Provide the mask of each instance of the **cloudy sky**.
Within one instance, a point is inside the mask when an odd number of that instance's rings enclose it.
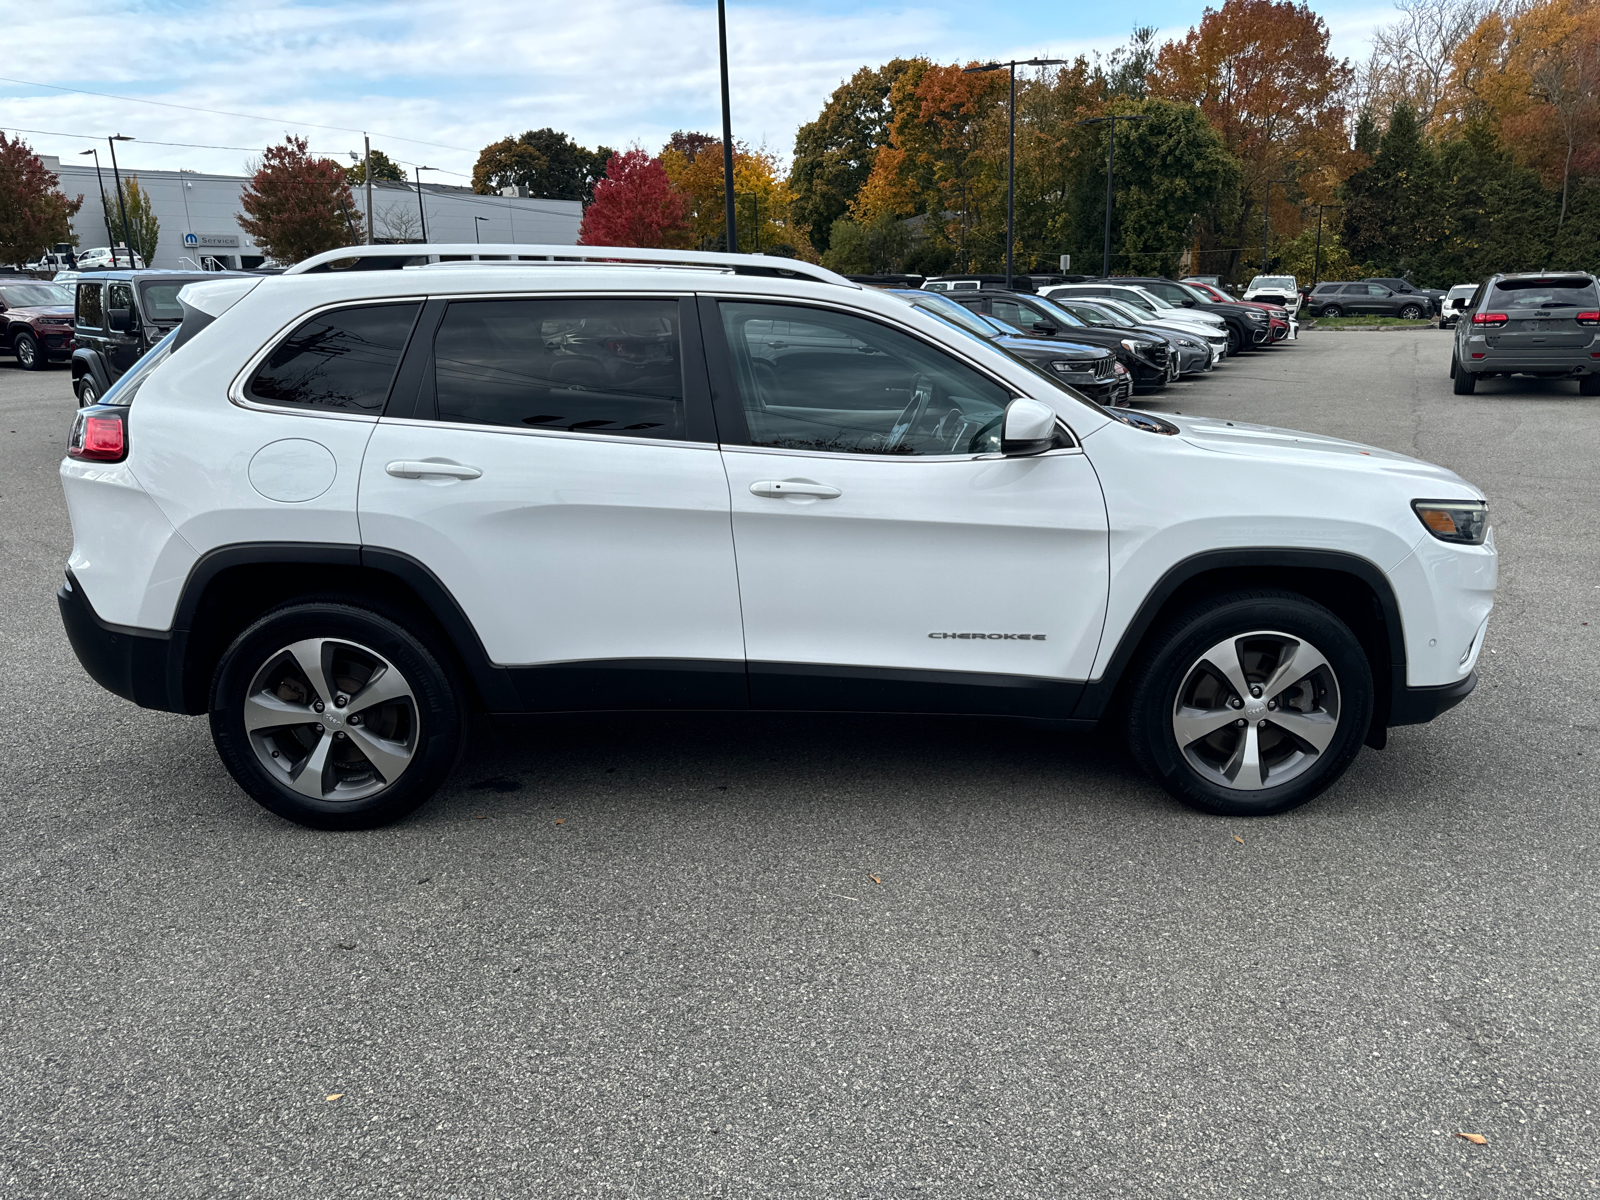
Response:
[[[440,168],[435,181],[466,183],[479,147],[508,134],[551,125],[590,145],[659,147],[675,128],[714,130],[718,124],[715,0],[564,0],[346,0],[63,0],[53,5],[14,5],[8,13],[0,83],[0,128],[23,135],[40,153],[73,156],[114,132],[138,139],[117,149],[123,168],[179,168],[242,174],[251,155],[289,130],[309,137],[314,150],[346,160],[370,129],[374,145],[402,162]],[[938,61],[1069,55],[1118,46],[1137,22],[1177,34],[1200,18],[1203,3],[1166,0],[1086,5],[1013,0],[1005,5],[937,0],[914,4],[812,0],[802,3],[732,1],[729,16],[734,136],[788,156],[796,127],[815,116],[829,92],[859,67],[900,55],[926,55]],[[1363,58],[1372,28],[1393,18],[1383,0],[1313,0],[1332,30],[1336,53]]]

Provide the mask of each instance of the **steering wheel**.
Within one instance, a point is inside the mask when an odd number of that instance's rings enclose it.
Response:
[[[907,435],[914,431],[926,413],[934,397],[935,385],[932,379],[923,373],[913,377],[910,400],[890,431],[885,449],[893,450],[900,447]]]

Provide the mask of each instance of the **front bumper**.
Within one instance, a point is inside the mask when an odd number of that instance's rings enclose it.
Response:
[[[65,582],[56,594],[69,643],[89,676],[107,690],[142,707],[173,712],[187,712],[182,699],[182,669],[185,634],[130,629],[105,622],[97,615],[83,590],[69,571]]]

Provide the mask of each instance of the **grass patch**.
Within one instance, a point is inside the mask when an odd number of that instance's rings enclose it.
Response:
[[[1318,329],[1354,329],[1396,327],[1413,328],[1428,328],[1434,324],[1432,319],[1405,320],[1395,317],[1365,316],[1343,316],[1341,317],[1315,317],[1310,319]]]

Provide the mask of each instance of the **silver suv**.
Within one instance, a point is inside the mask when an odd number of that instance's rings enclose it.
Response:
[[[1551,379],[1577,379],[1582,396],[1600,395],[1600,290],[1595,277],[1585,272],[1496,274],[1480,285],[1461,313],[1456,328],[1450,371],[1456,395],[1472,395],[1480,377],[1519,374]]]

